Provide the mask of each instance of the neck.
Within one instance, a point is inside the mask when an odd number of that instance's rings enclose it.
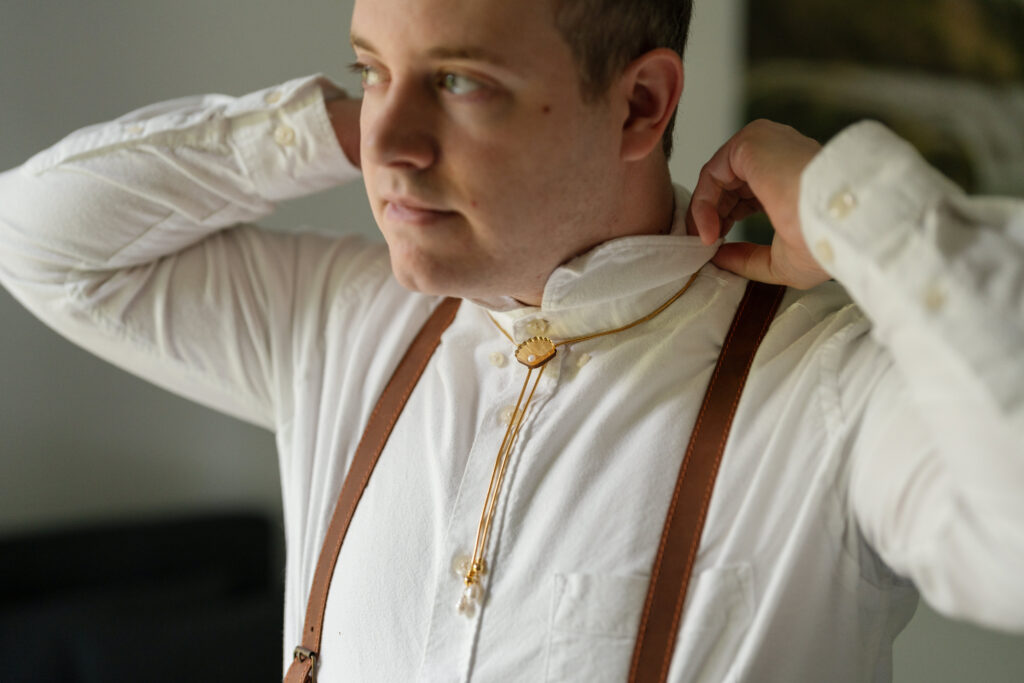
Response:
[[[667,164],[650,165],[646,169],[630,168],[623,174],[618,185],[620,191],[616,193],[616,200],[607,204],[603,211],[605,215],[611,217],[602,228],[590,231],[591,237],[562,259],[558,267],[604,243],[618,238],[648,234],[667,234],[671,231],[675,215],[675,193]],[[513,295],[518,302],[530,306],[541,306],[545,284],[552,273],[548,272],[543,279],[533,283],[524,291]]]

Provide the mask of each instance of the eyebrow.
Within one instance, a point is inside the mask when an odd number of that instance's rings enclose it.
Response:
[[[427,51],[427,56],[434,59],[445,59],[487,62],[499,66],[507,66],[507,61],[497,54],[483,48],[471,46],[437,46]],[[366,39],[353,33],[350,38],[352,46],[375,54],[379,54],[378,50]]]

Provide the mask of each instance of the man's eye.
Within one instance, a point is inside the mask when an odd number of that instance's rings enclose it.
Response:
[[[483,87],[481,83],[473,79],[454,73],[442,73],[439,82],[439,86],[445,90],[455,95],[465,95],[475,92]]]
[[[366,87],[378,85],[384,81],[384,78],[380,71],[373,67],[365,65],[361,71],[361,80],[364,87]]]
[[[374,67],[356,62],[349,67],[352,72],[358,74],[360,78],[363,87],[369,87],[378,85],[385,81],[382,73]]]

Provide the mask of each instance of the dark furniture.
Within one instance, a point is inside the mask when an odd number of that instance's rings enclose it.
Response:
[[[69,683],[218,681],[279,681],[281,676],[282,579],[273,568],[273,538],[277,531],[264,517],[248,514],[219,514],[191,518],[104,526],[0,539],[0,683]]]

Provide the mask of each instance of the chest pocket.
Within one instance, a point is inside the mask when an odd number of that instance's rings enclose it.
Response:
[[[546,680],[552,682],[622,683],[628,679],[629,669],[649,582],[649,577],[582,574],[555,574],[547,651]],[[742,564],[707,570],[693,577],[687,602],[686,617],[676,643],[669,680],[689,683],[729,681],[734,658],[752,617],[754,605],[750,566]]]

